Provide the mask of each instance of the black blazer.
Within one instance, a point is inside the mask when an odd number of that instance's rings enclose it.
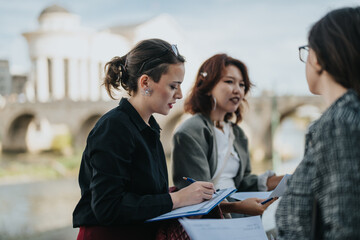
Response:
[[[173,206],[171,198],[168,192],[168,177],[165,157],[162,145],[160,141],[160,127],[152,116],[149,121],[150,127],[145,123],[133,106],[124,97],[120,102],[119,106],[102,116],[90,133],[87,140],[87,145],[83,153],[79,175],[79,183],[81,190],[81,198],[73,213],[73,226],[117,226],[127,224],[139,224],[146,220],[170,211]]]

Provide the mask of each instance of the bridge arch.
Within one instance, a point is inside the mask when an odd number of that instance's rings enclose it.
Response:
[[[11,121],[5,138],[4,139],[3,148],[5,151],[24,152],[28,151],[27,141],[26,140],[27,138],[28,128],[30,124],[35,118],[35,117],[34,113],[24,113],[17,116]]]
[[[264,140],[269,143],[266,147],[266,157],[271,159],[273,149],[273,141],[275,141],[274,143],[278,145],[277,140],[279,132],[282,128],[284,123],[290,119],[288,118],[294,117],[301,120],[303,125],[302,129],[304,136],[309,123],[320,117],[323,110],[322,108],[315,104],[310,104],[305,102],[301,102],[287,107],[279,111],[279,115],[278,122],[275,127],[273,134],[272,131],[272,126],[271,120],[268,124],[267,129],[264,136]],[[290,151],[288,154],[284,149],[282,155],[286,155],[290,156],[291,155]],[[303,148],[300,146],[296,146],[301,148],[300,152],[303,153]],[[275,148],[280,149],[277,145]],[[272,134],[274,135],[272,139]],[[288,137],[291,138],[291,136]],[[284,157],[287,158],[289,157]]]
[[[7,131],[3,146],[3,151],[14,152],[37,152],[51,149],[52,142],[53,136],[53,130],[49,121],[47,118],[41,118],[34,113],[29,113],[25,112],[16,116],[11,122]]]
[[[91,113],[93,114],[89,115],[84,119],[80,125],[79,129],[75,135],[74,141],[75,147],[82,150],[82,148],[84,148],[86,144],[86,140],[91,130],[95,125],[102,115],[102,113]]]
[[[26,102],[21,104],[9,103],[0,111],[0,139],[4,152],[8,149],[17,149],[26,150],[29,146],[26,141],[26,137],[28,137],[28,143],[34,144],[40,141],[43,145],[48,136],[42,131],[36,131],[46,129],[50,124],[50,131],[53,137],[63,133],[59,130],[64,128],[63,134],[68,134],[72,141],[72,146],[83,144],[90,130],[100,116],[118,104],[114,101],[106,102],[105,101],[88,103],[87,102],[57,101],[59,102],[39,103]],[[272,98],[266,95],[259,97],[253,97],[249,99],[249,108],[244,114],[244,121],[241,125],[245,123],[251,131],[249,133],[244,129],[248,133],[250,149],[256,149],[261,148],[262,153],[266,147],[270,147],[266,155],[271,157],[271,125],[272,99],[276,99],[280,115],[281,121],[296,110],[292,108],[300,108],[305,104],[317,106],[321,111],[325,109],[321,98],[312,96],[281,96]],[[163,129],[161,134],[166,154],[170,156],[172,134],[176,126],[185,119],[188,115],[183,113],[183,104],[180,100],[173,108],[168,116],[155,115],[158,122]],[[28,136],[33,136],[32,140]],[[53,142],[50,139],[48,143]],[[261,156],[263,154],[254,154]]]

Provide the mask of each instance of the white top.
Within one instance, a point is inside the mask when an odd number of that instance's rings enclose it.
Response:
[[[221,174],[218,178],[216,183],[214,183],[216,189],[222,189],[226,188],[235,187],[235,183],[233,178],[237,175],[240,165],[240,159],[232,144],[231,153]],[[221,170],[225,160],[225,156],[228,150],[229,144],[229,139],[230,131],[234,131],[233,130],[230,123],[222,122],[224,132],[215,127],[215,134],[218,153],[218,157],[217,168],[214,175],[212,179],[213,181],[219,175],[219,171]]]
[[[214,126],[218,156],[217,168],[213,177],[212,180],[218,180],[214,184],[216,189],[222,189],[226,188],[235,187],[234,177],[236,176],[239,170],[240,166],[240,159],[237,153],[234,148],[234,145],[231,146],[231,152],[229,157],[224,168],[223,167],[225,160],[225,156],[228,150],[229,142],[230,131],[233,131],[231,123],[221,122],[223,126],[223,131],[215,127]],[[267,191],[267,185],[266,185],[268,177],[275,175],[274,171],[269,170],[264,173],[258,176],[258,183],[257,183],[259,191]],[[221,175],[218,178],[219,172],[223,168]]]

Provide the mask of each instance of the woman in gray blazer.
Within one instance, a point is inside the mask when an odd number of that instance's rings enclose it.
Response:
[[[273,172],[269,171],[262,175],[258,176],[251,173],[247,138],[241,128],[237,125],[242,119],[243,104],[246,94],[250,89],[251,85],[245,64],[238,60],[223,54],[217,54],[205,61],[199,69],[195,84],[185,102],[185,111],[194,115],[178,127],[173,137],[173,148],[172,152],[173,168],[173,182],[179,188],[183,188],[189,184],[183,180],[184,176],[203,181],[212,181],[216,188],[223,188],[234,187],[241,191],[261,191],[272,190],[278,183],[282,177],[275,176]],[[261,199],[250,199],[242,202],[222,204],[222,208],[225,212],[240,213],[255,215],[261,214],[271,202],[266,205],[260,205]]]

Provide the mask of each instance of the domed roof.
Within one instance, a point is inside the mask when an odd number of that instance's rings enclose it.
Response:
[[[41,12],[40,16],[44,15],[42,14],[53,13],[71,13],[68,10],[58,5],[54,4],[46,8]]]

